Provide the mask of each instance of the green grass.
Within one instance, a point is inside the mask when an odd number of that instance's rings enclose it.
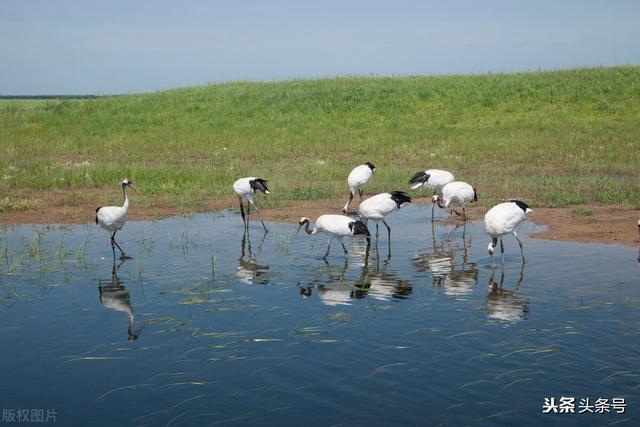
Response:
[[[581,208],[577,208],[572,210],[572,213],[576,215],[583,216],[591,216],[593,215],[593,211],[590,209]]]
[[[488,205],[503,198],[520,197],[535,206],[558,206],[587,203],[627,203],[640,209],[640,67],[615,67],[546,72],[465,76],[370,78],[362,77],[263,83],[237,82],[153,93],[82,100],[0,101],[0,197],[12,200],[53,189],[69,190],[98,189],[118,201],[118,181],[127,176],[146,194],[136,202],[150,205],[158,195],[176,205],[197,206],[208,199],[231,195],[231,184],[239,177],[253,175],[268,178],[272,196],[267,203],[274,207],[290,199],[315,199],[346,195],[346,176],[354,166],[371,160],[379,169],[366,191],[373,192],[407,188],[407,180],[415,171],[433,167],[445,168],[477,188],[482,203]]]

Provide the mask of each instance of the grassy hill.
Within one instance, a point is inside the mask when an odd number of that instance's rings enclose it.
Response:
[[[640,67],[615,67],[546,72],[466,76],[369,78],[361,77],[267,83],[237,82],[151,93],[83,100],[0,100],[0,195],[5,211],[29,206],[32,198],[51,190],[69,191],[68,203],[82,200],[82,189],[102,189],[118,201],[117,184],[123,177],[130,177],[146,195],[136,203],[148,204],[161,199],[168,204],[198,206],[209,198],[228,196],[235,178],[252,175],[268,178],[273,195],[268,203],[275,206],[287,200],[346,196],[346,176],[352,167],[370,160],[379,168],[367,192],[407,189],[407,180],[415,171],[432,167],[445,168],[477,188],[483,205],[514,196],[530,201],[533,206],[555,206],[589,202],[628,203],[640,209]]]

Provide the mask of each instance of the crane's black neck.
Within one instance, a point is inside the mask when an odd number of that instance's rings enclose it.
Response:
[[[304,227],[305,232],[309,235],[311,235],[313,234],[313,230],[310,226],[310,221],[308,220],[303,221]]]

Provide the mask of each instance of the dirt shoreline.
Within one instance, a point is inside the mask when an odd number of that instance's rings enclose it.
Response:
[[[575,205],[570,207],[556,208],[534,208],[534,212],[528,216],[529,220],[548,227],[548,231],[529,234],[533,238],[591,243],[620,244],[634,246],[640,244],[638,225],[640,210],[635,210],[628,206],[614,205]],[[70,207],[45,202],[39,206],[24,210],[0,214],[0,225],[23,224],[78,224],[94,222],[95,203],[84,202]],[[345,201],[341,199],[325,199],[320,200],[291,201],[285,208],[261,208],[263,219],[292,223],[296,223],[302,215],[314,218],[323,213],[339,213]],[[129,212],[129,220],[158,220],[172,216],[215,211],[219,209],[237,209],[237,200],[235,196],[211,201],[204,206],[187,208],[175,207],[160,202],[151,206],[140,206],[132,205]],[[467,211],[471,219],[481,219],[485,212],[484,208],[471,206]],[[423,197],[414,199],[415,204],[429,210],[430,198]],[[354,200],[353,208],[357,208],[357,200]],[[450,221],[458,221],[454,217]]]

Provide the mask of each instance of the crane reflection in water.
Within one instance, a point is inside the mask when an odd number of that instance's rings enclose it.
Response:
[[[524,278],[524,264],[522,264],[518,279],[513,290],[504,289],[505,272],[503,267],[500,274],[499,283],[495,281],[495,270],[491,273],[488,284],[489,292],[487,295],[485,304],[482,310],[491,319],[508,323],[515,323],[525,319],[529,312],[529,301],[518,295],[517,292]]]
[[[349,260],[345,260],[344,264],[339,269],[326,262],[326,274],[325,278],[314,280],[308,284],[303,286],[299,284],[298,287],[300,294],[304,299],[312,296],[314,291],[322,303],[329,306],[350,305],[356,300],[368,297],[381,301],[390,301],[404,299],[412,292],[412,285],[406,280],[399,278],[391,268],[389,258],[381,262],[380,256],[372,260],[366,248],[361,248],[354,244],[353,253],[361,256],[351,260],[351,265],[355,265],[361,268],[359,278],[347,278],[350,264]]]
[[[236,275],[240,282],[250,285],[255,284],[261,284],[266,285],[270,283],[270,278],[268,272],[271,266],[257,263],[257,259],[262,249],[267,233],[265,232],[256,250],[252,250],[252,245],[249,235],[249,231],[245,228],[241,242],[241,255],[238,261],[238,265],[236,269]]]
[[[105,308],[116,311],[127,314],[128,324],[127,332],[129,341],[134,341],[138,339],[140,331],[134,332],[133,328],[135,320],[135,316],[131,304],[130,294],[117,274],[117,270],[124,262],[123,260],[119,265],[113,264],[111,280],[98,280],[99,298],[100,302]]]
[[[473,293],[473,288],[477,285],[479,272],[476,262],[469,262],[468,257],[468,248],[471,244],[467,244],[466,237],[466,223],[462,223],[463,231],[463,241],[462,246],[449,244],[449,239],[447,239],[437,242],[435,238],[435,228],[432,222],[433,249],[431,251],[415,255],[412,260],[413,265],[417,271],[431,274],[433,287],[442,288],[445,294],[451,296],[458,298]],[[461,263],[455,260],[457,255],[461,257]]]

